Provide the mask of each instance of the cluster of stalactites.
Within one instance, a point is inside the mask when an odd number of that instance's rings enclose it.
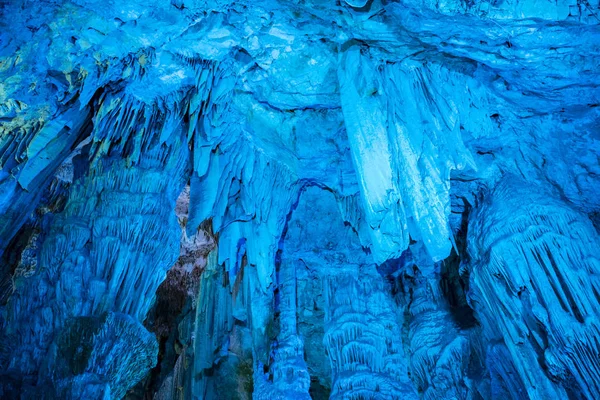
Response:
[[[97,99],[98,110],[94,117],[90,138],[84,144],[64,211],[53,217],[41,248],[37,268],[34,275],[17,279],[15,292],[7,305],[9,325],[5,333],[16,341],[2,356],[12,361],[4,368],[28,375],[40,374],[39,381],[50,385],[61,396],[74,399],[84,394],[98,396],[107,391],[113,397],[119,398],[155,364],[158,349],[155,340],[141,324],[153,303],[157,288],[177,258],[181,233],[174,211],[176,199],[189,177],[189,124],[184,123],[184,115],[198,113],[190,106],[202,107],[203,103],[189,100],[199,96],[206,99],[210,84],[202,86],[198,84],[194,90],[174,93],[147,103],[124,92],[107,92]],[[52,367],[63,363],[68,355],[61,340],[66,337],[71,342],[80,340],[86,345],[77,368],[60,372],[65,376],[57,376]],[[132,335],[143,339],[139,346],[128,348],[118,340]],[[213,65],[207,64],[202,67],[211,77]],[[135,370],[135,377],[125,371],[129,368]],[[131,351],[129,355],[119,353]]]
[[[448,218],[450,212],[449,195],[451,170],[464,168],[468,165],[474,168],[474,164],[460,137],[460,113],[451,96],[444,98],[432,88],[434,77],[445,72],[441,67],[424,66],[417,63],[384,64],[380,66],[358,47],[354,45],[342,55],[339,70],[341,101],[350,146],[359,183],[363,209],[375,258],[379,262],[398,257],[408,248],[409,238],[423,242],[432,260],[439,261],[448,256],[453,244]]]
[[[600,249],[600,238],[588,218],[571,208],[552,192],[540,184],[534,187],[514,176],[507,176],[496,188],[487,195],[483,203],[471,217],[469,228],[469,252],[473,258],[470,273],[470,301],[482,325],[487,344],[487,363],[491,374],[493,395],[520,398],[526,395],[532,399],[555,398],[596,398],[600,395],[597,354],[600,350],[597,339],[600,333],[598,304],[600,262],[598,256]]]
[[[187,227],[188,235],[192,235],[203,221],[211,219],[213,232],[219,235],[219,263],[224,264],[230,281],[234,282],[241,267],[243,257],[257,271],[258,287],[267,297],[272,296],[275,255],[288,212],[296,198],[300,186],[293,171],[260,148],[249,136],[244,123],[244,116],[231,105],[235,79],[218,69],[210,82],[211,97],[202,108],[203,113],[193,136],[193,152],[192,156],[193,170],[190,180],[190,215]]]

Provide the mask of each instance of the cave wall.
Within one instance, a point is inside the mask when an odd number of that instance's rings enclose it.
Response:
[[[432,1],[410,0],[261,0],[257,1],[157,0],[0,1],[0,398],[121,399],[594,399],[600,397],[598,256],[600,220],[600,32],[597,0]]]

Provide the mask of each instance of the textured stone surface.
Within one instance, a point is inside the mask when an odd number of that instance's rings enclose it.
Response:
[[[600,20],[597,1],[266,0],[252,1],[200,0],[17,0],[0,2],[0,398],[173,399],[499,399],[600,398],[598,261],[600,220]]]

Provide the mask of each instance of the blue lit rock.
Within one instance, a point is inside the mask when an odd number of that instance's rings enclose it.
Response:
[[[594,339],[598,333],[597,301],[599,260],[597,256],[600,244],[598,235],[588,218],[568,206],[552,191],[540,186],[535,188],[527,187],[518,177],[510,176],[498,185],[472,217],[469,228],[472,239],[469,252],[473,257],[470,269],[470,301],[483,327],[483,333],[490,344],[487,349],[493,388],[498,396],[507,388],[532,398],[561,398],[568,397],[593,398],[598,396],[596,358],[598,342]],[[503,322],[496,324],[487,322],[492,318]],[[511,219],[506,218],[509,213],[516,213]]]
[[[519,0],[509,2],[404,0],[301,1],[109,0],[36,1],[18,0],[0,3],[0,385],[1,398],[132,399],[503,399],[600,398],[598,261],[600,216],[600,40],[598,2]]]

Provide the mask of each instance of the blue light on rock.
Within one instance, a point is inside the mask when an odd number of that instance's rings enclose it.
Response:
[[[189,0],[11,0],[0,5],[0,399],[266,399],[390,400],[395,399],[600,399],[600,3],[591,1],[288,0],[229,1]]]

